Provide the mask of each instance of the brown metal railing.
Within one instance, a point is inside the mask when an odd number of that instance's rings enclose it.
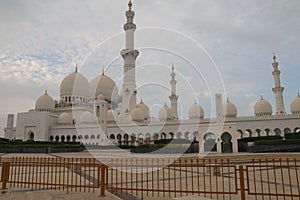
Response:
[[[95,192],[99,190],[100,196],[105,196],[105,189],[119,196],[132,196],[141,198],[150,197],[158,198],[162,197],[169,198],[196,195],[214,199],[300,199],[300,157],[295,155],[293,159],[290,155],[286,158],[267,157],[247,158],[244,164],[241,159],[236,160],[229,158],[214,158],[204,159],[188,157],[182,157],[175,161],[167,158],[124,158],[112,159],[105,165],[99,162],[95,159],[71,158],[46,158],[14,157],[9,159],[0,157],[1,170],[0,170],[2,190],[4,190],[8,187],[19,188],[42,189],[46,189],[85,192]]]
[[[300,174],[300,159],[282,158],[251,159],[244,163],[235,163],[228,159],[217,158],[213,159],[181,158],[174,162],[167,159],[145,159],[126,158],[122,159],[112,159],[109,168],[107,168],[107,190],[112,192],[120,196],[125,195],[129,195],[143,198],[146,196],[157,197],[167,197],[172,198],[193,195],[197,195],[213,199],[262,199],[266,198],[271,199],[300,199],[300,190],[299,186]]]
[[[95,189],[100,188],[100,195],[104,197],[104,185],[105,165],[97,163],[95,159],[69,158],[48,158],[26,157],[14,157],[10,159],[2,160],[1,164],[2,168],[1,178],[2,186],[2,190],[6,190],[7,186],[15,188],[43,189],[59,190],[85,192],[95,192]]]

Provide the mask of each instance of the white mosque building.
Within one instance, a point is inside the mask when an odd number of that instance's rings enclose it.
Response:
[[[134,48],[134,34],[136,27],[133,21],[134,15],[131,1],[129,1],[129,8],[126,12],[127,23],[123,26],[126,33],[126,44],[125,49],[121,50],[121,55],[124,61],[124,78],[121,92],[114,81],[104,73],[89,82],[77,69],[62,80],[60,87],[60,99],[56,101],[46,92],[36,100],[35,108],[25,112],[17,114],[17,121],[14,127],[14,114],[8,114],[7,126],[4,130],[6,139],[14,139],[42,141],[56,141],[60,142],[75,141],[80,141],[84,144],[91,145],[109,145],[114,144],[135,145],[160,139],[184,138],[199,141],[200,153],[211,149],[212,142],[216,147],[216,152],[238,152],[238,139],[244,137],[252,137],[274,135],[283,135],[287,133],[300,131],[300,94],[296,97],[290,105],[291,114],[285,112],[283,93],[284,89],[281,85],[278,63],[274,54],[273,70],[274,84],[273,92],[275,96],[276,106],[276,112],[272,111],[272,105],[262,97],[257,102],[254,107],[255,116],[239,116],[235,105],[228,100],[223,105],[221,94],[215,94],[216,110],[216,118],[205,118],[205,111],[196,101],[190,108],[188,112],[188,119],[178,119],[177,102],[179,97],[176,92],[176,75],[173,65],[171,73],[170,88],[171,93],[169,97],[171,106],[163,105],[159,111],[157,118],[152,117],[149,107],[141,101],[137,103],[137,93],[135,75],[135,61],[139,54]],[[119,93],[123,95],[119,99]]]

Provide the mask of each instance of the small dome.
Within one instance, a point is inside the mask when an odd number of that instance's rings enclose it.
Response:
[[[300,114],[300,94],[298,94],[298,96],[294,99],[290,105],[290,109],[293,115],[294,114]]]
[[[114,110],[110,109],[109,109],[107,113],[107,121],[110,122],[115,122],[117,118],[117,114]]]
[[[97,98],[100,94],[103,95],[105,100],[113,101],[117,103],[118,101],[118,89],[114,81],[109,77],[103,73],[99,76],[90,81],[90,88],[92,96]]]
[[[149,107],[145,104],[144,104],[142,100],[141,101],[137,106],[142,109],[145,115],[145,119],[149,119],[150,117],[150,111]]]
[[[254,112],[256,116],[271,116],[272,114],[272,105],[262,97],[261,98],[259,101],[258,100],[254,107]]]
[[[66,95],[76,95],[89,97],[90,96],[89,89],[89,83],[87,79],[81,74],[77,72],[77,69],[74,73],[70,74],[64,78],[60,86],[60,94],[61,96]]]
[[[85,112],[81,113],[79,122],[82,124],[91,124],[96,122],[96,118],[95,117],[92,113],[88,111],[83,111]]]
[[[48,95],[47,91],[45,91],[45,93],[37,99],[37,100],[35,104],[35,110],[38,111],[51,111],[55,109],[55,102],[52,97]]]
[[[143,109],[137,105],[136,108],[135,107],[131,113],[132,120],[138,122],[142,122],[144,121],[146,117],[145,113]]]
[[[235,105],[229,101],[229,100],[228,98],[224,105],[225,116],[229,118],[235,118],[237,115],[237,109]]]
[[[203,119],[204,117],[204,111],[202,107],[195,102],[190,108],[188,114],[189,119]]]
[[[70,114],[66,113],[61,113],[58,118],[58,123],[61,124],[72,124],[73,122],[73,120]]]
[[[173,116],[172,118],[172,112],[170,108],[165,104],[159,111],[158,113],[158,117],[160,121],[172,120]]]

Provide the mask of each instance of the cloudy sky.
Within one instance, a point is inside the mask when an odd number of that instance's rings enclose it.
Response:
[[[235,0],[219,1],[188,0],[184,1],[164,0],[139,1],[135,0],[133,8],[136,13],[135,21],[138,27],[135,44],[140,53],[137,62],[137,83],[140,90],[139,97],[152,107],[153,116],[161,104],[167,101],[170,67],[174,61],[178,80],[178,94],[180,95],[181,115],[185,118],[188,108],[196,99],[203,106],[208,117],[211,110],[211,93],[224,92],[237,107],[240,116],[253,114],[252,107],[261,94],[274,105],[272,66],[272,54],[275,50],[280,66],[282,84],[285,88],[284,95],[287,112],[289,112],[289,105],[300,90],[299,56],[300,48],[300,2],[296,0],[263,0],[239,1]],[[123,25],[125,21],[124,12],[127,8],[127,0],[47,0],[43,1],[3,0],[0,3],[0,83],[1,87],[0,128],[5,126],[7,114],[25,111],[34,107],[35,100],[47,89],[52,97],[59,100],[59,86],[62,79],[68,74],[73,72],[76,64],[80,66],[80,72],[90,80],[101,72],[101,68],[105,66],[107,75],[111,76],[120,86],[122,81],[122,60],[119,52],[124,46]]]

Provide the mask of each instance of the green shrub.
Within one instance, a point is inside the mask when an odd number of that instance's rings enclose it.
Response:
[[[254,144],[257,145],[300,145],[300,139],[287,139],[285,140],[265,140],[255,141]]]

